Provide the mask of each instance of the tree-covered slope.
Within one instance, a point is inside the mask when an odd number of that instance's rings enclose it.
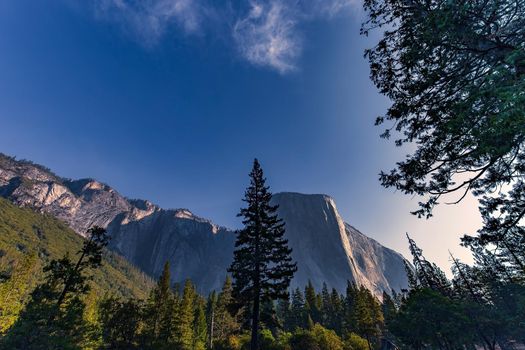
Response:
[[[75,255],[82,245],[83,238],[77,234],[64,223],[48,215],[43,215],[26,208],[20,208],[0,197],[0,333],[4,331],[15,319],[26,301],[31,291],[42,276],[42,267],[51,259],[58,258],[66,254]],[[93,272],[92,289],[95,293],[110,293],[117,296],[141,298],[145,297],[152,283],[149,277],[131,265],[123,258],[109,251],[105,253],[103,267]]]

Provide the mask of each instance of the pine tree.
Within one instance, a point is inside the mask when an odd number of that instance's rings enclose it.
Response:
[[[207,344],[209,349],[213,349],[213,345],[215,334],[215,327],[217,307],[217,293],[213,290],[209,295],[207,300],[206,307],[206,311],[207,333],[208,337],[207,338]]]
[[[291,306],[290,301],[290,297],[278,300],[277,306],[276,310],[279,323],[282,329],[286,331],[290,331],[292,329],[290,324],[291,318],[291,312],[290,308]]]
[[[331,296],[330,297],[330,301],[332,308],[332,313],[329,319],[329,328],[334,330],[337,334],[341,335],[343,326],[344,310],[343,298],[342,297],[335,288],[332,288]]]
[[[355,305],[353,309],[356,332],[367,340],[370,350],[372,350],[372,344],[377,342],[381,333],[381,329],[384,321],[380,303],[378,301],[375,297],[369,290],[362,286],[358,289]]]
[[[139,331],[142,321],[141,302],[131,298],[124,302],[112,297],[103,299],[99,305],[98,314],[103,344],[102,348],[107,349],[118,349],[127,350],[139,348]]]
[[[84,242],[76,262],[72,261],[67,253],[62,259],[52,260],[44,267],[45,279],[31,294],[31,299],[16,322],[2,340],[2,344],[7,349],[74,349],[88,346],[94,335],[89,324],[84,319],[85,304],[82,299],[90,290],[87,271],[98,268],[102,265],[102,253],[109,239],[104,228],[94,227],[88,230],[88,237]]]
[[[352,332],[355,332],[356,328],[356,324],[355,315],[354,309],[355,309],[358,296],[358,289],[354,282],[347,281],[346,295],[344,299],[343,324],[343,332],[344,334]]]
[[[270,202],[272,195],[266,185],[262,169],[256,158],[253,164],[253,168],[250,174],[250,186],[246,189],[244,201],[248,204],[246,208],[241,209],[239,216],[243,217],[244,228],[238,232],[235,245],[234,260],[229,270],[234,279],[234,295],[239,304],[245,306],[251,306],[251,350],[257,350],[261,301],[269,301],[287,297],[287,290],[294,273],[297,269],[296,264],[292,262],[291,251],[284,236],[285,231],[283,221],[276,216],[277,206],[272,206]]]
[[[144,333],[146,344],[151,347],[160,347],[164,344],[168,344],[171,337],[172,331],[173,300],[173,294],[170,287],[170,269],[169,262],[166,262],[164,266],[163,271],[156,285],[152,290],[148,299],[145,312],[146,326]]]
[[[222,289],[217,298],[216,308],[214,314],[213,330],[214,338],[220,340],[226,340],[228,336],[232,335],[238,331],[240,327],[238,318],[239,318],[238,312],[232,308],[234,302],[232,292],[233,294],[233,288],[231,278],[227,276],[222,288]],[[233,311],[234,315],[231,315]]]
[[[323,282],[323,285],[321,293],[321,322],[320,322],[324,327],[329,328],[330,319],[333,312],[333,308],[332,306],[330,293],[329,293],[327,284]]]
[[[385,325],[388,325],[389,320],[390,320],[395,316],[396,312],[396,307],[393,299],[392,298],[387,292],[383,291],[382,298],[382,311],[385,322]]]
[[[280,323],[278,317],[275,303],[272,301],[264,301],[261,305],[260,322],[263,329],[269,330],[273,334],[277,334],[277,332],[280,328]]]
[[[194,329],[194,335],[193,350],[203,350],[206,348],[207,332],[207,326],[205,308],[205,301],[202,297],[198,296],[195,301],[194,322],[193,331]]]
[[[195,314],[194,309],[194,305],[196,294],[195,289],[190,280],[186,280],[184,287],[179,309],[178,323],[175,332],[176,336],[176,340],[182,350],[192,350],[194,335],[193,330]]]
[[[300,289],[296,288],[292,294],[292,298],[290,312],[290,330],[294,330],[297,328],[305,328],[306,326],[305,303],[303,295]]]
[[[317,297],[316,292],[311,281],[309,280],[307,285],[305,288],[305,307],[307,313],[314,323],[320,322],[320,303]]]
[[[408,234],[406,234],[409,244],[409,248],[413,258],[414,272],[410,275],[411,283],[416,284],[410,287],[412,288],[416,288],[420,287],[432,289],[446,296],[451,296],[452,292],[451,284],[441,269],[437,265],[426,260],[422,253],[422,251],[416,244],[414,240],[410,238]]]

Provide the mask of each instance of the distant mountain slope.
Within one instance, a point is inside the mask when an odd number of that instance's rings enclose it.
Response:
[[[19,206],[30,207],[40,211],[48,213],[64,221],[79,234],[83,235],[91,227],[95,225],[106,227],[119,215],[125,213],[127,217],[122,220],[136,220],[150,214],[159,208],[146,201],[141,201],[140,205],[133,204],[108,186],[91,179],[71,180],[58,177],[48,169],[44,167],[25,160],[16,160],[0,153],[0,196],[7,198]]]
[[[147,201],[126,199],[109,186],[91,179],[75,180],[62,179],[46,168],[27,161],[20,161],[0,154],[0,195],[20,206],[33,208],[52,215],[64,221],[80,234],[84,234],[88,228],[96,224],[107,228],[112,237],[111,248],[152,276],[158,276],[165,261],[170,261],[172,277],[176,283],[190,277],[196,284],[200,292],[206,293],[220,287],[232,258],[235,233],[197,216],[185,209],[165,210]],[[405,288],[407,283],[402,256],[360,233],[340,218],[333,199],[324,195],[305,195],[294,193],[283,193],[274,195],[274,203],[281,205],[278,212],[286,224],[286,234],[299,268],[298,272],[292,283],[292,287],[303,287],[310,278],[318,288],[325,282],[343,292],[348,279],[364,285],[378,294],[385,290]]]
[[[230,262],[235,236],[233,231],[215,225],[208,220],[196,216],[186,209],[164,210],[145,200],[130,200],[122,196],[112,188],[93,179],[72,180],[60,178],[45,167],[23,160],[18,160],[0,153],[0,196],[7,198],[18,206],[33,208],[41,212],[50,214],[64,221],[79,234],[83,235],[92,225],[105,226],[112,237],[110,248],[119,253],[151,276],[159,276],[165,262],[170,261],[173,281],[181,282],[187,278],[191,278],[203,294],[220,287],[226,275],[226,269]]]
[[[0,198],[0,278],[5,282],[18,274],[17,269],[21,267],[23,261],[32,260],[31,275],[27,276],[29,284],[34,284],[42,274],[42,268],[49,260],[61,257],[67,253],[74,257],[82,245],[82,237],[77,234],[64,223],[49,215],[37,213],[28,208],[20,208],[10,203],[5,198]],[[104,293],[107,292],[122,296],[146,297],[153,281],[138,269],[130,265],[129,261],[109,251],[104,254],[103,266],[93,272],[92,288]]]

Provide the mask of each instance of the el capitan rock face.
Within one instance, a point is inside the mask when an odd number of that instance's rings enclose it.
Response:
[[[64,221],[78,233],[83,234],[93,225],[105,226],[112,238],[110,247],[152,276],[159,276],[165,261],[170,261],[172,280],[178,282],[190,277],[194,281],[200,292],[206,293],[221,286],[231,261],[235,238],[235,232],[219,226],[184,209],[166,210],[144,200],[129,200],[110,187],[93,179],[71,180],[58,177],[48,169],[30,162],[15,160],[0,153],[0,196],[7,198],[17,205],[29,207],[52,215]],[[381,245],[343,221],[338,212],[334,200],[327,195],[308,195],[296,193],[279,193],[274,195],[272,202],[279,205],[278,215],[286,222],[286,235],[293,250],[292,256],[298,262],[298,270],[291,287],[303,287],[310,279],[318,289],[324,283],[343,292],[348,280],[361,284],[378,294],[385,290],[406,288],[408,283],[404,270],[403,257],[398,253]]]
[[[383,291],[399,290],[408,286],[408,281],[404,268],[403,257],[398,253],[381,245],[376,241],[364,235],[350,225],[344,222],[337,210],[335,202],[331,197],[321,194],[278,193],[273,196],[274,203],[279,205],[278,215],[286,222],[286,235],[293,250],[292,256],[298,263],[298,269],[292,285],[303,287],[310,279],[317,289],[321,289],[323,281],[340,291],[344,291],[348,280],[364,286],[378,294]]]

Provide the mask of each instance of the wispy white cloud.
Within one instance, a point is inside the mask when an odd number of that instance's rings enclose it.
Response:
[[[276,0],[268,2],[251,2],[251,6],[247,15],[243,18],[238,19],[235,24],[233,30],[233,37],[240,53],[245,59],[254,64],[260,66],[266,66],[277,70],[282,73],[289,72],[296,69],[295,62],[301,51],[301,40],[296,29],[296,19],[291,9],[284,6],[282,2]]]
[[[239,16],[233,28],[233,37],[240,53],[243,58],[256,65],[274,69],[281,73],[287,73],[297,69],[297,61],[302,50],[303,39],[299,28],[301,23],[318,19],[331,19],[336,16],[354,13],[360,8],[363,0],[312,0],[294,1],[272,0],[250,0],[250,7],[244,17]]]
[[[245,0],[248,6],[232,7],[230,2],[213,0],[93,0],[97,18],[118,22],[144,45],[153,46],[168,33],[168,28],[175,27],[189,35],[208,31],[212,32],[216,29],[210,23],[220,23],[220,13],[228,13],[228,18],[223,18],[224,24],[228,22],[231,27],[231,41],[241,58],[256,66],[270,68],[283,74],[297,70],[297,62],[302,51],[303,38],[300,28],[301,23],[317,19],[330,19],[335,16],[354,12],[360,7],[362,0]],[[242,9],[232,12],[233,7]]]
[[[142,43],[149,46],[156,43],[166,32],[170,26],[178,26],[186,33],[195,33],[200,30],[205,12],[205,7],[197,0],[95,0],[95,9],[97,17],[104,19],[120,22],[129,31],[138,36]]]

